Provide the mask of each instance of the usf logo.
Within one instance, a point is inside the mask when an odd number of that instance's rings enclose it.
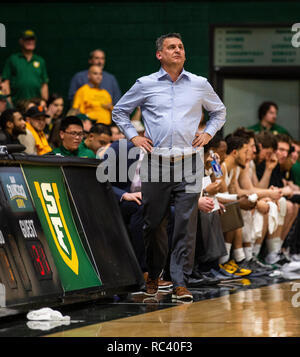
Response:
[[[45,216],[52,236],[56,246],[62,258],[69,268],[77,275],[79,267],[78,258],[76,251],[67,226],[64,215],[62,211],[59,194],[56,183],[40,183],[35,181],[34,183],[36,191],[41,203],[43,210]]]

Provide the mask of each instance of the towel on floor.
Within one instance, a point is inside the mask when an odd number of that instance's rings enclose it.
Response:
[[[46,308],[42,308],[38,310],[36,310],[30,311],[27,315],[27,319],[29,320],[42,321],[70,321],[70,316],[63,316],[60,312],[47,307]]]

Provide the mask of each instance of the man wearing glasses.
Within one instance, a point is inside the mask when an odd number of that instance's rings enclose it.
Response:
[[[60,128],[60,137],[62,141],[62,145],[60,147],[56,148],[52,151],[52,154],[56,154],[63,156],[67,156],[89,158],[95,158],[95,155],[93,151],[82,145],[80,145],[84,136],[84,133],[82,121],[76,116],[68,116],[62,120]]]

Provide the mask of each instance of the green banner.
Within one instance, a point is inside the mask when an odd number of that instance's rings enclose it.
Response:
[[[65,291],[69,291],[95,287],[102,285],[100,280],[93,267],[84,249],[74,221],[69,203],[66,188],[63,179],[60,167],[35,166],[23,165],[23,170],[40,220],[61,279],[62,284]]]

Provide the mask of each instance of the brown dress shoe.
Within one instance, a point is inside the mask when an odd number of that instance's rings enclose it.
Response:
[[[146,283],[146,290],[145,295],[150,296],[156,296],[156,295],[158,292],[158,282],[159,278],[153,279],[152,279],[148,277]]]
[[[172,297],[173,299],[182,300],[193,300],[193,295],[188,291],[186,287],[180,286],[178,287],[176,287],[173,291]]]
[[[158,282],[158,289],[163,289],[161,290],[171,288],[173,287],[173,283],[171,281],[167,281],[163,280],[160,276]],[[148,276],[149,275],[148,272],[144,272],[143,274],[145,282],[147,282]]]
[[[158,285],[158,289],[166,289],[171,288],[173,287],[173,283],[170,281],[166,281],[161,278],[159,278]]]

